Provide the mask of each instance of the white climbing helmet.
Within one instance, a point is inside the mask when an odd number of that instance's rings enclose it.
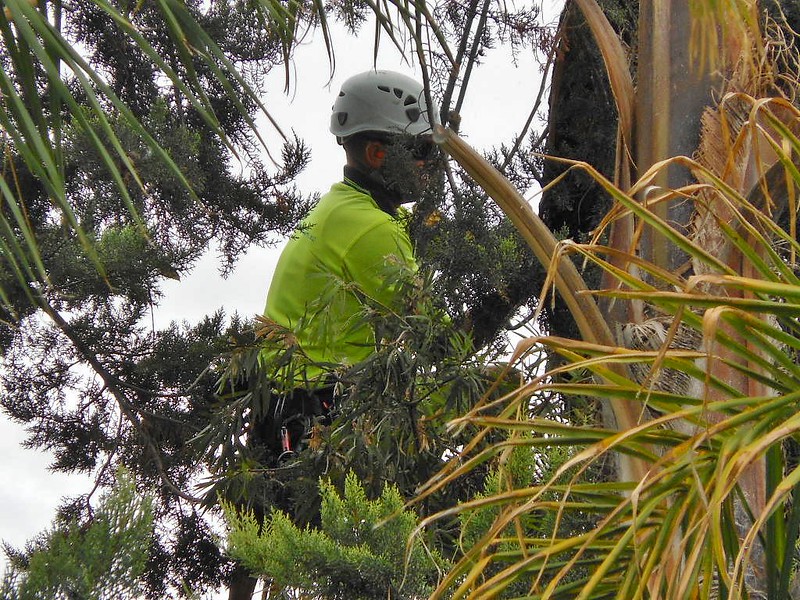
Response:
[[[415,136],[432,132],[423,86],[412,78],[396,72],[371,70],[351,77],[344,82],[332,108],[330,131],[336,136],[339,143],[351,135],[365,131],[393,134],[405,134]]]

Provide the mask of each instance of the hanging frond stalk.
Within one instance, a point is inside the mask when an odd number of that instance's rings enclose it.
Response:
[[[593,298],[587,294],[588,288],[572,262],[560,252],[558,242],[527,202],[507,179],[465,142],[451,130],[438,126],[434,133],[434,140],[468,172],[505,213],[526,241],[542,265],[549,269],[556,288],[566,303],[585,341],[611,346],[616,346],[612,333]],[[637,426],[641,412],[641,405],[627,400],[610,399],[609,403],[620,428],[627,430]],[[641,460],[622,456],[620,467],[625,480],[640,481],[648,471],[647,465]],[[611,365],[624,376],[622,365]]]
[[[632,170],[631,155],[633,144],[635,109],[635,90],[625,49],[605,14],[595,0],[575,0],[591,30],[602,56],[618,114],[618,126],[615,173],[615,184],[625,191],[630,187]],[[632,250],[634,242],[634,221],[632,215],[626,214],[611,225],[609,235],[609,246],[622,251],[618,259],[612,256],[611,260],[616,268],[627,271],[631,268],[625,254]],[[642,321],[640,303],[632,303],[631,308],[635,315],[626,314],[626,306],[621,303],[609,303],[601,300],[601,308],[610,325],[634,320],[638,322]],[[607,289],[619,284],[609,271],[604,270],[601,274],[601,287]]]

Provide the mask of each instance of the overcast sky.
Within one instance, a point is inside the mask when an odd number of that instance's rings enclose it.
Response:
[[[292,89],[288,97],[283,94],[283,70],[276,69],[263,102],[287,133],[293,130],[311,147],[312,161],[297,182],[304,193],[325,192],[341,175],[343,153],[327,130],[331,105],[342,81],[350,75],[373,68],[372,30],[366,27],[358,38],[347,37],[341,30],[335,30],[333,40],[336,51],[336,71],[330,83],[327,57],[323,44],[308,42],[297,52]],[[47,468],[52,459],[47,453],[21,448],[26,433],[0,413],[0,482],[0,539],[15,546],[22,546],[26,540],[48,527],[61,496],[88,492],[92,483],[85,477],[50,472]],[[211,253],[181,282],[169,281],[163,287],[165,298],[152,315],[158,329],[175,319],[195,323],[203,316],[222,308],[229,314],[235,311],[249,316],[262,312],[269,282],[282,242],[276,239],[276,246],[268,249],[254,248],[241,257],[234,272],[226,280],[219,277],[217,258]],[[482,149],[501,143],[509,143],[525,122],[538,90],[539,70],[529,49],[518,55],[517,66],[498,52],[490,53],[485,64],[476,69],[462,114],[462,134],[473,146]],[[417,75],[413,67],[402,62],[388,40],[383,40],[378,62],[378,68],[397,70],[412,76]],[[275,132],[265,125],[262,134],[274,141],[274,148],[281,148]],[[0,560],[0,569],[4,569],[4,555]]]

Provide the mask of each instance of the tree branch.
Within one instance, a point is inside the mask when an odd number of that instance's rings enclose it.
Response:
[[[163,485],[175,495],[192,503],[201,503],[201,499],[191,496],[177,487],[169,477],[164,466],[159,449],[151,438],[144,431],[134,408],[117,385],[117,378],[111,374],[97,357],[85,344],[59,312],[53,308],[43,295],[39,294],[37,300],[39,306],[70,341],[91,367],[101,378],[109,391],[116,401],[122,413],[133,426],[151,456]]]

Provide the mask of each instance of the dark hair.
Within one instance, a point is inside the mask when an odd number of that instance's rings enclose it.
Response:
[[[354,160],[360,164],[364,162],[364,156],[367,144],[371,141],[378,139],[376,136],[368,134],[370,132],[361,132],[347,137],[346,139],[342,141],[342,145],[349,160]]]

